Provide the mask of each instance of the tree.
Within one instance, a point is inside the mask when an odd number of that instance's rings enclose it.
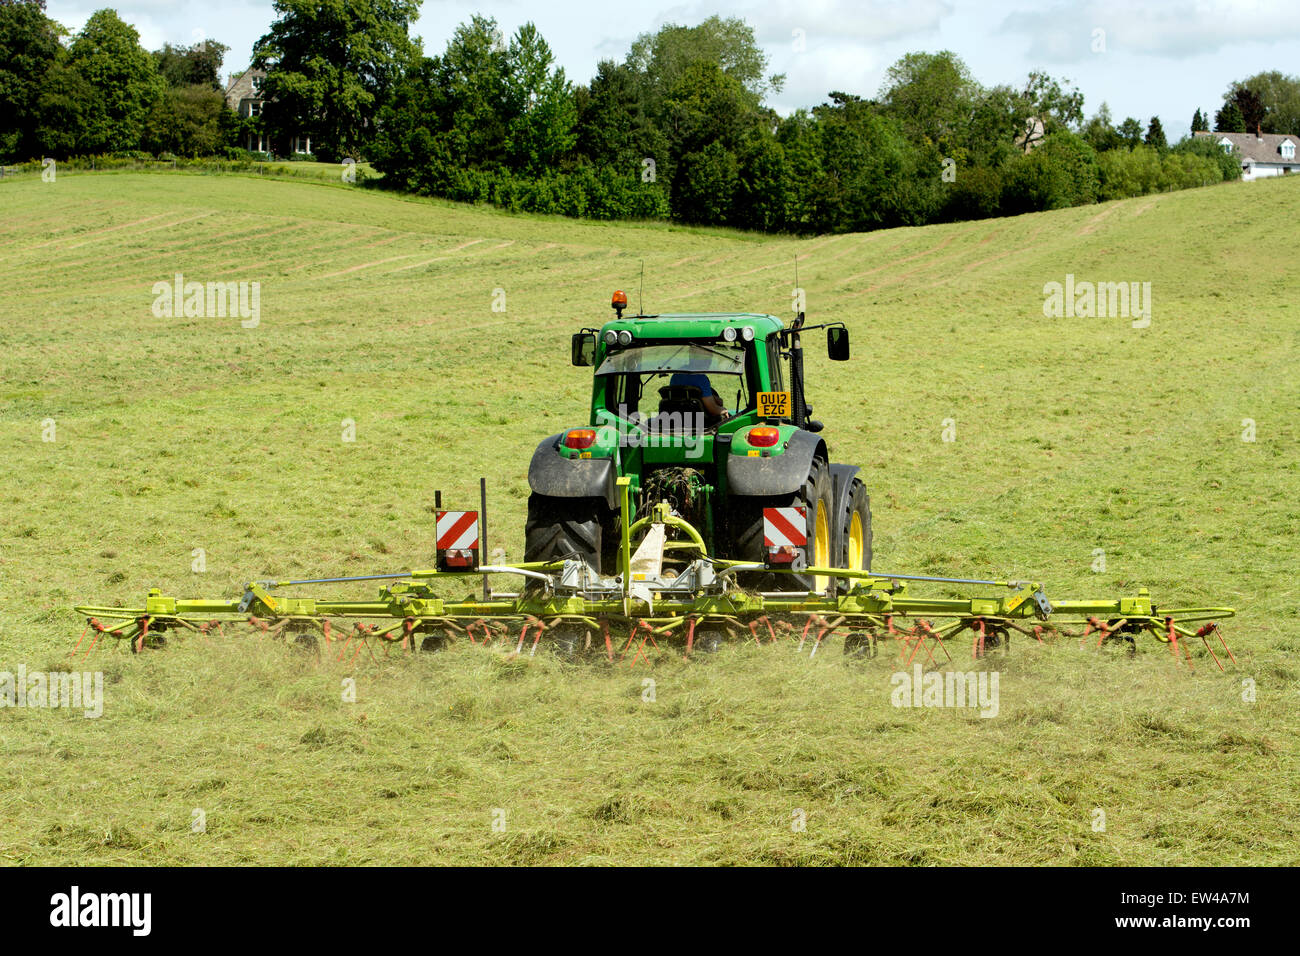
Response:
[[[808,111],[800,109],[781,121],[775,136],[782,148],[786,174],[784,227],[797,232],[812,232],[825,217],[825,204],[821,186],[824,177],[823,150],[820,127]]]
[[[939,205],[939,165],[937,152],[923,153],[909,142],[894,121],[854,95],[833,91],[830,103],[814,108],[823,144],[823,178],[820,184],[823,215],[816,227],[822,231],[862,230],[927,222]]]
[[[443,195],[447,185],[446,174],[453,160],[445,145],[445,121],[450,118],[442,110],[446,100],[437,83],[438,59],[422,58],[398,82],[389,103],[381,109],[378,119],[378,130],[368,152],[372,165],[384,175],[384,183],[389,187],[409,192]]]
[[[1191,125],[1191,130],[1193,133],[1207,131],[1209,130],[1208,121],[1202,112],[1198,107],[1193,117]]]
[[[710,142],[719,141],[729,149],[735,148],[747,132],[758,123],[760,115],[738,79],[725,73],[715,63],[699,62],[691,66],[680,75],[665,99],[663,110],[663,124],[672,154],[678,156],[701,149]]]
[[[507,55],[495,19],[474,15],[469,23],[458,25],[441,57],[423,58],[397,82],[389,103],[380,110],[377,134],[370,150],[373,164],[399,187],[454,198],[472,198],[466,193],[469,170],[494,170],[504,167],[509,117],[506,110],[506,81]]]
[[[1265,112],[1262,124],[1263,131],[1281,134],[1300,135],[1300,77],[1285,75],[1277,70],[1262,72],[1230,86],[1229,95],[1233,95],[1238,87],[1244,87],[1256,92]]]
[[[1246,132],[1246,121],[1235,99],[1228,99],[1216,113],[1215,118],[1215,131],[1224,132],[1242,133]]]
[[[1124,142],[1125,146],[1131,149],[1139,145],[1142,140],[1142,128],[1140,123],[1136,118],[1128,117],[1120,124],[1117,130]]]
[[[1259,94],[1248,87],[1234,84],[1229,90],[1225,103],[1230,102],[1234,103],[1241,115],[1244,126],[1243,132],[1255,132],[1260,130],[1266,121],[1268,110]]]
[[[508,134],[507,158],[512,169],[530,175],[557,170],[562,160],[567,158],[576,140],[575,129],[577,115],[572,86],[567,81],[562,68],[552,69],[554,57],[549,46],[530,21],[519,28],[508,49],[505,67],[504,95]]]
[[[506,48],[495,19],[474,15],[469,23],[458,26],[441,57],[422,59],[395,87],[392,101],[381,112],[371,156],[377,168],[409,188],[457,198],[478,198],[480,190],[496,179],[475,177],[471,173],[507,173],[530,180],[550,177],[572,165],[577,109],[573,88],[555,65],[551,49],[532,23],[523,24]]]
[[[232,141],[236,118],[227,115],[220,79],[221,65],[230,47],[212,40],[205,40],[187,47],[168,44],[151,54],[159,74],[167,84],[165,92],[155,103],[146,121],[142,145],[151,152],[190,157],[215,154],[223,146]]]
[[[264,126],[273,139],[281,140],[298,133],[312,136],[314,151],[330,159],[360,156],[373,139],[376,117],[392,96],[395,83],[419,55],[419,46],[409,38],[409,26],[418,14],[420,0],[275,0],[274,7],[279,15],[254,49],[253,66],[267,72],[262,88],[265,97]]]
[[[166,42],[163,48],[152,53],[158,72],[171,88],[194,85],[207,86],[214,90],[221,90],[220,73],[224,56],[229,50],[229,46],[210,40],[205,40],[188,47],[176,46]]]
[[[1042,134],[1035,134],[1033,127],[1029,127],[1025,142],[1026,149],[1030,149],[1048,135],[1059,130],[1073,128],[1082,121],[1084,96],[1066,80],[1059,81],[1040,71],[1033,71],[1029,75],[1021,96],[1028,106],[1028,116],[1039,119],[1042,124]]]
[[[86,138],[89,118],[101,109],[99,94],[80,73],[68,65],[66,57],[60,57],[58,62],[45,74],[37,104],[37,118],[36,139],[40,144],[43,152],[54,157],[63,157],[91,151]]]
[[[1162,161],[1157,151],[1148,145],[1140,144],[1133,148],[1111,151],[1098,156],[1100,186],[1098,198],[1103,201],[1138,196],[1154,191],[1159,187],[1162,174]]]
[[[710,142],[697,152],[688,153],[680,159],[680,172],[675,181],[671,199],[674,218],[686,223],[709,224],[722,224],[730,221],[734,197],[739,181],[739,168],[735,155],[717,140]]]
[[[1126,138],[1113,126],[1109,106],[1103,102],[1097,113],[1084,124],[1081,131],[1082,138],[1098,153],[1104,152],[1123,147]]]
[[[1005,210],[1012,213],[1048,210],[1096,202],[1100,188],[1100,175],[1095,152],[1082,138],[1065,130],[1058,130],[1046,139],[1041,146],[1018,160],[1009,170],[1003,201]]]
[[[642,161],[653,160],[653,182],[671,182],[672,168],[667,139],[648,114],[641,84],[633,68],[629,64],[605,60],[598,64],[597,71],[588,88],[578,88],[575,97],[579,116],[576,130],[578,154],[596,166],[609,166],[625,175],[650,176]]]
[[[33,158],[42,150],[37,131],[40,121],[38,103],[48,76],[63,52],[59,44],[62,28],[42,13],[43,3],[7,3],[0,6],[0,161]]]
[[[769,59],[756,42],[752,28],[739,18],[722,18],[714,14],[694,28],[669,23],[655,33],[641,34],[632,45],[626,62],[647,83],[651,113],[689,67],[702,63],[716,64],[723,72],[737,80],[757,105],[770,90],[779,91],[784,83],[784,75],[764,76]]]
[[[162,96],[165,84],[158,74],[153,58],[140,46],[138,32],[109,8],[93,13],[69,47],[69,66],[83,77],[96,94],[85,118],[85,148],[94,151],[125,151],[139,149],[146,118],[157,100]]]
[[[1217,169],[1218,175],[1214,181],[1226,181],[1239,179],[1241,175],[1240,154],[1235,148],[1226,152],[1212,137],[1186,137],[1173,147],[1172,152],[1190,157],[1198,157],[1208,165]]]
[[[998,85],[982,92],[972,109],[965,133],[960,139],[971,161],[962,166],[976,164],[995,169],[1001,167],[1023,152],[1023,147],[1017,145],[1017,140],[1024,136],[1032,115],[1033,107],[1020,91],[1007,85]]]
[[[1168,150],[1168,143],[1158,116],[1153,116],[1150,121],[1146,134],[1143,141],[1147,145],[1151,146],[1162,154]]]
[[[229,139],[229,113],[222,95],[206,84],[192,84],[176,88],[169,88],[155,104],[146,121],[142,142],[144,148],[156,154],[165,153],[188,157],[215,155]]]
[[[879,95],[884,111],[893,117],[910,140],[916,142],[927,141],[937,144],[951,144],[965,131],[981,90],[960,58],[948,50],[937,53],[908,53],[889,68]]]
[[[739,180],[734,195],[730,223],[741,228],[770,232],[786,228],[790,183],[784,148],[772,134],[756,127],[749,133],[738,152]]]

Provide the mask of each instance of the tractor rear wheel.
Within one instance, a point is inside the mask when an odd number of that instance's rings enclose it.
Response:
[[[534,493],[529,498],[525,537],[525,562],[583,558],[595,571],[612,570],[611,547],[618,548],[617,535],[610,532],[614,524],[612,511],[608,508],[604,499],[596,497],[566,498],[547,496]]]
[[[736,497],[728,505],[732,521],[740,524],[733,526],[731,557],[736,560],[762,562],[766,560],[766,550],[763,509],[774,507],[804,507],[806,511],[806,563],[812,566],[831,567],[835,559],[832,549],[832,480],[827,462],[815,458],[811,469],[800,490],[792,494],[766,497]],[[829,587],[829,577],[797,573],[793,574],[751,571],[739,573],[739,583],[746,588],[768,591],[823,592]]]
[[[842,521],[841,547],[836,566],[856,570],[870,570],[872,558],[872,531],[869,495],[862,481],[854,477],[851,485]],[[856,579],[843,579],[851,588]]]

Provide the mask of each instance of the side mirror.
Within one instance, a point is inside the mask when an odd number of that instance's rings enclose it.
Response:
[[[571,341],[571,361],[574,366],[590,366],[594,364],[594,360],[596,345],[596,338],[594,333],[588,332],[581,332],[573,335]]]
[[[829,327],[827,331],[827,345],[829,358],[834,361],[844,361],[849,359],[850,355],[848,329],[841,327]]]

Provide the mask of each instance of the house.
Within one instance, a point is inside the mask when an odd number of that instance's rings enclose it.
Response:
[[[260,88],[266,75],[264,71],[250,68],[237,75],[231,74],[224,94],[226,105],[242,119],[261,117],[265,102]],[[258,123],[256,132],[249,132],[245,146],[249,151],[271,153],[289,152],[301,155],[311,153],[311,136],[292,136],[287,144],[287,149],[276,148],[281,144],[273,144],[269,136],[262,132]]]
[[[1236,146],[1241,159],[1242,180],[1246,181],[1300,172],[1300,160],[1297,156],[1297,147],[1300,143],[1300,137],[1286,134],[1263,134],[1257,129],[1256,133],[1195,132],[1196,137],[1213,137],[1216,143],[1228,153]]]
[[[1030,152],[1042,143],[1046,133],[1045,126],[1041,118],[1036,116],[1032,116],[1027,119],[1024,131],[1014,137],[1013,144],[1025,153]]]

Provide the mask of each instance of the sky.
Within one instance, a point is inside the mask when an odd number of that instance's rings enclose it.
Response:
[[[781,115],[824,102],[832,89],[874,97],[890,64],[908,52],[950,49],[963,59],[981,84],[1021,84],[1035,68],[1072,81],[1084,95],[1086,115],[1106,102],[1116,123],[1130,115],[1144,123],[1157,114],[1171,142],[1188,132],[1195,109],[1217,110],[1229,83],[1268,69],[1300,74],[1300,0],[903,0],[716,0],[658,4],[651,0],[569,0],[541,5],[517,0],[425,0],[413,31],[429,55],[440,53],[457,25],[476,13],[496,18],[506,36],[531,19],[543,34],[570,80],[584,84],[602,59],[622,59],[635,37],[670,23],[693,25],[714,14],[744,18],[770,59],[769,73],[786,73],[785,87],[767,100]],[[223,72],[240,72],[275,16],[270,0],[119,0],[114,9],[137,28],[147,49],[211,38],[230,46]],[[47,14],[75,32],[102,3],[91,0],[47,0]]]

